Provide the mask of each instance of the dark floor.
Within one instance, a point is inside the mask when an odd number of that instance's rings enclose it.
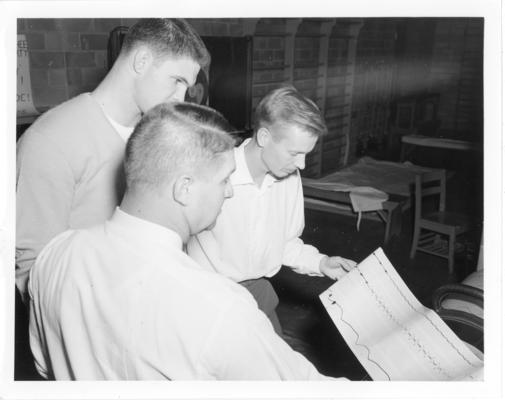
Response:
[[[278,313],[283,328],[285,340],[296,350],[305,355],[322,373],[332,376],[344,376],[354,380],[368,379],[367,375],[336,329],[317,296],[333,283],[329,279],[299,275],[284,266],[272,281],[280,299]],[[409,259],[412,231],[412,220],[411,209],[403,213],[402,236],[393,238],[383,250],[406,284],[423,305],[431,308],[431,297],[434,290],[445,283],[460,281],[475,269],[480,241],[480,231],[466,237],[465,242],[468,253],[457,256],[455,275],[448,275],[447,261],[419,252],[414,260]],[[306,242],[317,246],[321,251],[330,255],[339,255],[360,262],[378,247],[382,246],[383,226],[380,221],[365,219],[361,222],[360,231],[356,232],[356,221],[354,217],[307,210],[306,215],[306,227],[302,237]],[[456,173],[448,183],[447,209],[468,213],[482,219],[482,179],[479,166],[454,157],[442,159],[447,165],[435,165],[430,161],[438,159],[430,152],[427,160],[415,161],[419,165],[448,167]],[[39,378],[34,369],[27,338],[26,314],[16,299],[18,317],[16,323],[15,380],[30,380]]]

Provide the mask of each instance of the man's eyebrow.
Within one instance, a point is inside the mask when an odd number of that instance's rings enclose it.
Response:
[[[194,85],[190,85],[186,78],[183,76],[178,75],[174,75],[173,78],[177,79],[184,82],[187,86],[192,86]],[[196,81],[195,82],[196,84]]]

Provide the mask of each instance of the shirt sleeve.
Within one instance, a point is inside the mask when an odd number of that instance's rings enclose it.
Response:
[[[242,303],[232,304],[216,323],[213,330],[209,334],[207,343],[203,351],[202,360],[204,367],[218,380],[318,380],[335,379],[320,374],[314,366],[301,354],[295,351],[282,339],[275,333],[271,324],[263,313],[252,307],[244,308]]]
[[[30,269],[41,249],[55,236],[69,227],[68,223],[74,191],[74,181],[73,174],[69,165],[55,143],[37,131],[32,131],[23,136],[18,143],[17,149],[16,182],[16,285],[26,301],[27,283]]]
[[[293,190],[294,201],[288,216],[286,241],[282,261],[283,265],[289,266],[298,273],[316,276],[323,276],[319,268],[320,261],[325,255],[320,253],[316,247],[306,244],[299,238],[303,231],[305,222],[304,211],[304,204],[303,191],[300,177],[298,173],[296,183]]]
[[[222,258],[221,253],[220,246],[213,232],[209,230],[205,230],[197,235],[191,236],[187,244],[186,250],[188,255],[194,260],[203,268],[226,276],[237,282],[244,280],[244,276],[240,269]]]

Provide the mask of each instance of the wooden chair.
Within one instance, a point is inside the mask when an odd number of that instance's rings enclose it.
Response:
[[[417,175],[415,181],[415,209],[414,232],[412,245],[410,255],[410,259],[414,258],[417,251],[420,251],[448,259],[449,267],[449,273],[453,274],[454,268],[454,258],[457,236],[467,232],[474,226],[474,222],[466,215],[446,211],[445,207],[446,199],[446,170],[435,170],[437,171]],[[426,197],[438,196],[438,205],[435,211],[431,212],[423,211],[423,199],[426,204]]]

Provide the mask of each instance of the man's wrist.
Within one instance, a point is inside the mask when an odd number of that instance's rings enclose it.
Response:
[[[324,270],[323,270],[326,265],[327,261],[329,258],[329,256],[325,255],[321,258],[319,265],[319,269],[321,273],[321,274],[325,275]]]

